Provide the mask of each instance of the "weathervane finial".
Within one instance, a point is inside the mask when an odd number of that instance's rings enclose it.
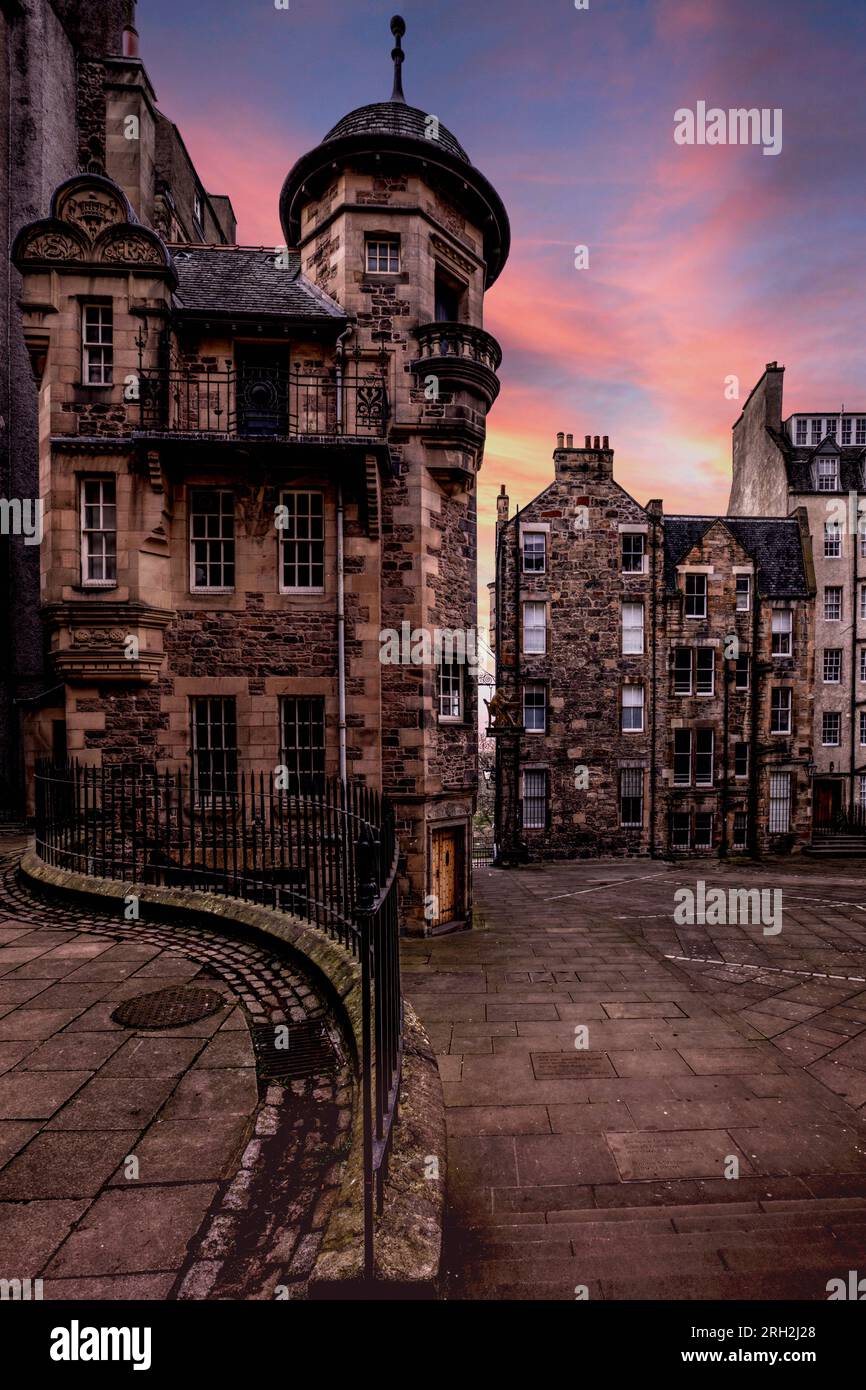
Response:
[[[402,84],[402,64],[404,60],[404,55],[400,40],[406,31],[406,25],[404,20],[401,16],[397,15],[392,18],[390,27],[396,42],[391,54],[394,65],[394,82],[391,100],[405,102]]]

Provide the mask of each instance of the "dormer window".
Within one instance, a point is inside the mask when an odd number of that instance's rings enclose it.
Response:
[[[193,195],[193,217],[200,230],[203,226],[203,210],[201,193],[197,188]]]
[[[822,436],[822,417],[815,417],[810,420],[811,438],[811,442],[814,447],[821,442]]]
[[[824,456],[818,458],[816,464],[816,485],[818,491],[831,492],[838,491],[839,483],[839,456]]]
[[[371,273],[400,273],[400,241],[399,237],[374,236],[366,239],[366,272]]]

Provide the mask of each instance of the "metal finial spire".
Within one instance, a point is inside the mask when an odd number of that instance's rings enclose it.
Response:
[[[404,60],[404,55],[400,40],[406,31],[406,25],[404,19],[398,15],[392,18],[390,27],[396,41],[395,46],[392,50],[391,56],[394,63],[394,81],[391,101],[405,102],[402,84],[402,64]]]

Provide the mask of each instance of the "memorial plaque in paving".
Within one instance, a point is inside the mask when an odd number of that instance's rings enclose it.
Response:
[[[609,1077],[615,1074],[607,1057],[602,1053],[585,1050],[576,1050],[572,1052],[548,1053],[532,1053],[532,1062],[535,1075],[538,1080],[553,1079],[579,1079],[587,1077]]]
[[[199,1020],[214,1013],[226,1004],[224,997],[216,991],[188,986],[176,986],[148,993],[123,1001],[111,1014],[112,1020],[127,1028],[142,1029],[158,1029],[182,1026]]]

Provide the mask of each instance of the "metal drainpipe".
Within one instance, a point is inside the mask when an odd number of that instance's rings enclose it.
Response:
[[[649,854],[650,858],[656,858],[656,814],[657,736],[657,643],[658,621],[658,517],[652,516],[652,564],[651,587],[652,623],[651,694],[650,794],[650,823]]]
[[[855,814],[856,796],[856,750],[859,739],[859,730],[855,726],[857,722],[857,699],[856,701],[858,655],[857,638],[859,610],[858,577],[859,527],[859,497],[854,503],[854,522],[852,540],[852,636],[851,645],[849,705],[850,741],[850,780],[848,812],[852,822]]]
[[[759,666],[760,606],[758,565],[756,560],[753,574],[752,649],[751,654],[750,687],[751,702],[750,715],[749,801],[749,829],[748,842],[752,857],[758,857],[758,828],[759,780],[760,772],[758,750],[759,718]]]
[[[338,745],[339,777],[342,782],[347,782],[347,729],[346,706],[345,632],[344,520],[344,508],[342,482],[337,482],[336,519],[337,607],[338,718]],[[344,341],[354,330],[354,325],[350,323],[337,339],[336,350],[336,404],[338,425],[342,423],[342,389]]]

